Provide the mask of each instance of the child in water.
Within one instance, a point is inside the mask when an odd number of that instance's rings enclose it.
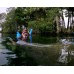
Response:
[[[23,29],[22,34],[22,40],[25,41],[27,40],[29,35],[27,29],[25,29],[27,28]]]

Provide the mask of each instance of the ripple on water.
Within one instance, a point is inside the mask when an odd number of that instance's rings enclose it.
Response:
[[[7,57],[16,58],[16,55],[11,52],[13,51],[10,51],[4,47],[4,46],[0,44],[0,65],[7,65],[8,64],[8,60]],[[7,53],[12,53],[10,54]]]

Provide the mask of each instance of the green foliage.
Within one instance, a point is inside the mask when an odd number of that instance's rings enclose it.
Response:
[[[3,27],[3,31],[6,32],[12,32],[16,31],[17,26],[20,26],[20,28],[23,24],[29,28],[32,27],[35,33],[36,32],[54,32],[55,30],[54,29],[56,24],[54,24],[55,17],[59,15],[59,8],[49,7],[17,7],[16,9],[14,8],[9,8],[8,11],[5,23],[2,24],[4,24]],[[26,23],[27,21],[28,25]]]
[[[55,25],[54,22],[56,15],[59,15],[59,8],[40,8],[40,10],[32,12],[34,14],[30,15],[34,17],[32,17],[33,19],[29,21],[29,23],[28,27],[32,27],[34,30],[38,29],[36,30],[42,33],[43,32],[51,32],[51,33],[55,31],[54,27],[55,29],[56,27],[55,28],[56,23]],[[38,11],[43,10],[43,14],[41,16],[40,13],[42,13],[42,11],[40,12]],[[43,17],[43,15],[44,15],[44,16]]]
[[[3,32],[11,32],[9,33],[15,32],[16,28],[15,21],[14,17],[15,19],[15,8],[11,8],[7,10],[10,12],[7,13],[6,20],[3,24],[2,22]]]

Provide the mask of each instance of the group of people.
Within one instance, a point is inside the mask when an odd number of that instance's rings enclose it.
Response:
[[[20,38],[21,40],[26,41],[28,40],[26,39],[30,38],[28,37],[32,35],[32,30],[31,28],[29,32],[27,29],[28,28],[24,28],[21,34],[18,32],[17,31],[17,36],[16,36],[18,41]]]

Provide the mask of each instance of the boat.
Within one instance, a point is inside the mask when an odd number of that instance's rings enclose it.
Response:
[[[20,40],[19,40],[15,42],[12,38],[8,37],[7,39],[14,45],[17,45],[26,46],[39,47],[49,47],[53,45],[40,44],[38,43],[31,43]]]

